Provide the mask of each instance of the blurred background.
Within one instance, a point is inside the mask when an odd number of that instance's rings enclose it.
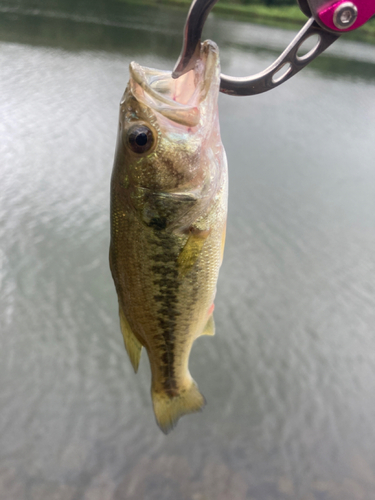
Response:
[[[181,418],[176,429],[165,437],[155,425],[150,396],[150,371],[145,354],[136,376],[125,352],[119,326],[116,295],[108,267],[109,223],[109,186],[117,129],[118,105],[128,80],[129,61],[171,71],[180,51],[189,1],[166,5],[150,2],[38,0],[0,0],[0,197],[0,344],[0,498],[13,500],[372,500],[375,489],[375,47],[369,26],[353,38],[345,36],[297,76],[271,92],[252,97],[220,96],[221,132],[228,157],[230,182],[227,244],[219,281],[215,313],[217,336],[197,339],[190,358],[191,372],[208,402],[203,412]],[[305,19],[292,0],[291,6],[220,3],[206,22],[205,36],[219,43],[223,72],[237,76],[255,74],[273,61],[293,38]]]

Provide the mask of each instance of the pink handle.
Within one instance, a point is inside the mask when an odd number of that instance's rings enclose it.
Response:
[[[318,10],[318,14],[321,21],[325,25],[330,29],[335,31],[342,32],[347,32],[358,28],[367,22],[375,13],[375,4],[374,0],[350,0],[350,3],[356,7],[358,11],[357,17],[354,23],[350,27],[346,28],[340,28],[335,25],[333,21],[334,17],[334,13],[339,6],[347,2],[347,0],[341,0],[328,6],[327,5]]]

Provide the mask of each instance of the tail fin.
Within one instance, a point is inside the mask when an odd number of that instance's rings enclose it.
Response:
[[[154,411],[157,423],[161,430],[167,435],[176,425],[180,417],[186,414],[193,413],[201,410],[206,402],[204,397],[200,392],[193,379],[191,385],[187,390],[182,390],[178,396],[171,397],[164,393],[157,392],[152,389],[152,396]]]

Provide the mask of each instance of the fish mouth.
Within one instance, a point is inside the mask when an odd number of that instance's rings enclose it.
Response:
[[[203,103],[207,101],[207,97],[213,95],[215,99],[219,90],[220,76],[219,53],[217,45],[213,41],[207,40],[201,44],[200,57],[192,70],[176,79],[172,79],[172,72],[143,67],[134,62],[130,63],[130,88],[132,93],[137,100],[172,121],[190,127],[197,126],[201,121],[203,115],[202,111]]]

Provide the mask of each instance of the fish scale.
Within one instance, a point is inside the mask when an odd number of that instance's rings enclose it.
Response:
[[[158,72],[132,63],[130,69],[130,81],[120,105],[120,117],[115,159],[111,182],[111,231],[110,264],[119,302],[120,323],[126,349],[136,372],[142,348],[146,349],[150,363],[152,376],[151,391],[156,420],[163,432],[168,433],[182,415],[200,410],[206,402],[189,372],[188,363],[192,344],[197,337],[204,334],[214,335],[214,326],[212,314],[218,274],[222,259],[227,209],[227,169],[225,153],[220,138],[217,105],[220,70],[217,46],[210,41],[202,43],[201,58],[194,70],[177,83],[167,72],[160,72],[159,86],[163,92],[159,103],[157,91],[150,87]],[[174,101],[175,94],[181,96],[182,104]],[[199,121],[192,126],[198,115]]]

